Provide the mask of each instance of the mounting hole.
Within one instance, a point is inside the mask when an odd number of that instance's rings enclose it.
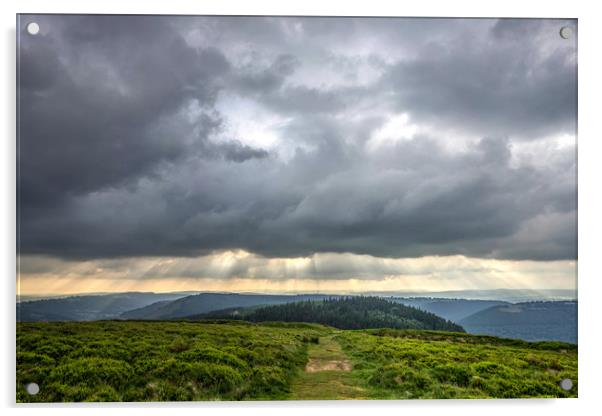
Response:
[[[36,35],[38,34],[40,30],[40,26],[36,22],[32,22],[28,24],[27,24],[26,28],[28,33],[31,35]]]
[[[566,378],[560,382],[560,386],[563,390],[568,391],[572,389],[573,385],[572,379]]]
[[[573,32],[572,28],[568,26],[565,26],[560,29],[559,33],[562,39],[568,39],[572,37]]]
[[[33,395],[35,395],[39,393],[40,389],[39,385],[36,383],[28,383],[25,387],[26,390],[28,394]]]

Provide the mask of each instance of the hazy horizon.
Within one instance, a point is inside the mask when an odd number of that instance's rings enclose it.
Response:
[[[184,296],[203,294],[229,294],[252,295],[291,295],[309,295],[313,294],[324,295],[374,296],[409,298],[456,299],[475,300],[495,300],[513,303],[536,301],[577,301],[578,290],[559,289],[537,290],[507,289],[493,289],[491,290],[460,290],[431,292],[377,291],[349,292],[316,292],[252,291],[245,292],[237,291],[211,291],[199,290],[164,292],[143,292],[139,291],[115,292],[84,292],[53,294],[39,294],[17,295],[17,302],[84,296],[98,296],[137,293],[170,294],[180,294]]]

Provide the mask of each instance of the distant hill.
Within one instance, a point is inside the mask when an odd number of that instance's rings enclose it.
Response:
[[[469,333],[491,335],[502,337],[523,339],[529,341],[543,341],[550,340],[577,343],[577,301],[557,301],[555,302],[532,302],[494,306],[478,312],[459,321],[459,322]]]
[[[243,312],[249,314],[253,308],[260,309],[265,306],[278,305],[303,301],[318,301],[343,296],[318,294],[283,295],[221,293],[202,293],[191,295],[185,292],[164,294],[137,292],[75,296],[25,301],[23,297],[17,304],[17,320],[26,322],[45,321],[84,321],[108,319],[136,319],[151,320],[174,319],[201,315],[216,311],[215,316],[227,314],[230,318],[234,314]],[[553,340],[577,343],[577,301],[554,301],[511,303],[495,300],[482,300],[429,297],[388,297],[381,298],[398,304],[417,308],[458,324],[469,333],[491,335],[533,341]],[[275,315],[283,311],[275,308],[272,312],[271,320],[287,320]]]
[[[577,290],[555,289],[488,289],[484,290],[453,290],[449,291],[415,292],[392,291],[380,292],[373,292],[365,293],[365,295],[387,297],[416,298],[460,299],[473,300],[489,300],[502,301],[512,303],[542,301],[572,301],[577,300],[578,296]]]
[[[206,313],[213,311],[236,307],[241,308],[260,305],[265,305],[278,304],[308,300],[321,300],[330,296],[328,295],[309,294],[299,295],[273,295],[251,294],[221,293],[203,293],[185,297],[173,301],[165,302],[159,302],[137,309],[125,312],[119,316],[123,319],[145,319],[150,320],[171,319]]]
[[[409,306],[412,306],[432,313],[457,323],[461,320],[473,314],[497,305],[508,305],[508,302],[493,300],[454,299],[440,298],[420,297],[404,298],[394,297],[390,300]]]
[[[465,332],[461,326],[439,317],[432,313],[377,297],[354,296],[348,297],[331,298],[319,301],[305,301],[245,309],[232,309],[204,314],[191,317],[188,319],[209,318],[240,319],[255,322],[273,321],[318,323],[335,327],[341,329],[359,329],[382,328],[409,329],[424,329]]]
[[[16,302],[21,302],[56,299],[61,299],[77,297],[103,296],[108,295],[120,295],[137,293],[140,294],[148,294],[152,295],[182,297],[200,293],[199,291],[188,291],[166,292],[161,293],[147,292],[140,292],[133,291],[129,292],[89,292],[73,294],[74,293],[66,294],[16,294]]]
[[[17,320],[26,322],[45,321],[84,321],[117,318],[122,313],[132,309],[136,309],[160,301],[171,301],[187,295],[175,293],[160,294],[158,293],[128,292],[124,293],[98,295],[70,296],[66,297],[18,302],[16,306],[17,310]]]

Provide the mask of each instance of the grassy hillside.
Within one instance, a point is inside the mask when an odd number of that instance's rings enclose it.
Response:
[[[356,329],[379,328],[387,327],[401,329],[430,329],[465,332],[462,327],[428,312],[377,297],[354,296],[328,299],[321,301],[307,301],[244,309],[237,308],[213,312],[199,316],[203,318],[216,318],[241,319],[253,322],[275,321],[296,322],[311,322],[335,327],[341,329]]]
[[[556,342],[529,343],[523,341],[465,334],[430,331],[403,331],[384,329],[342,333],[336,338],[351,358],[358,377],[374,390],[376,398],[403,399],[426,398],[515,398],[538,397],[577,397],[577,349],[575,345]],[[569,393],[558,386],[563,378],[570,378],[576,385]]]
[[[504,397],[575,397],[577,393],[577,351],[574,345],[559,343],[534,343],[437,331],[364,330],[344,331],[318,325],[286,323],[202,322],[99,321],[81,322],[17,323],[17,402],[52,401],[134,401],[300,399],[441,398]],[[40,394],[30,397],[23,388],[29,381],[40,384]],[[571,378],[576,386],[569,392],[560,389],[557,384],[564,378]]]

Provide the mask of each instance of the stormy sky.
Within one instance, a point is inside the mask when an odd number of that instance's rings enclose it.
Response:
[[[22,292],[49,292],[146,289],[153,290],[365,290],[531,288],[574,288],[577,255],[576,158],[577,38],[563,39],[558,34],[561,26],[577,27],[572,20],[121,16],[21,16],[19,33],[18,186],[20,284]],[[33,37],[25,32],[26,23],[38,21],[41,32]]]

